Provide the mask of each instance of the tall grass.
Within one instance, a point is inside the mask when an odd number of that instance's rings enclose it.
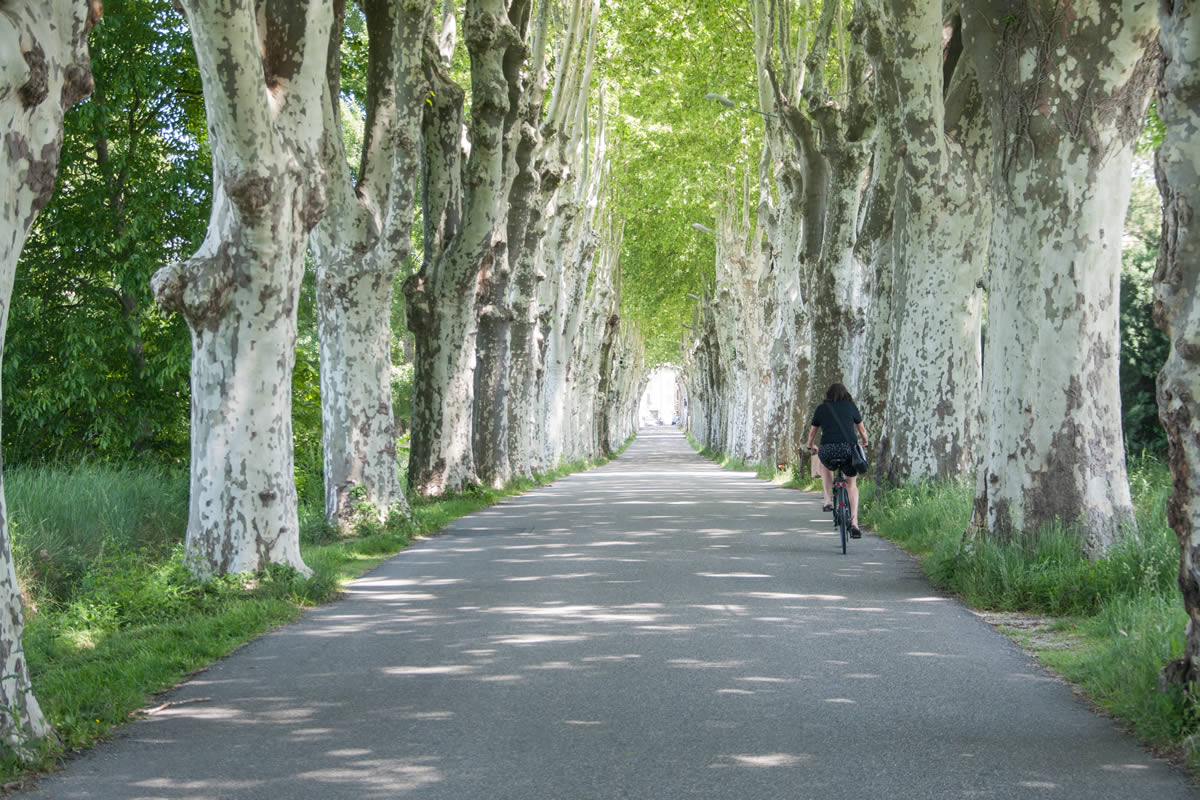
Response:
[[[1083,687],[1089,696],[1116,716],[1129,722],[1143,740],[1159,747],[1179,750],[1190,759],[1193,770],[1200,766],[1200,750],[1193,739],[1200,728],[1196,702],[1177,687],[1161,687],[1158,673],[1165,664],[1181,655],[1187,617],[1177,593],[1118,598],[1102,605],[1095,615],[1080,620],[1072,631],[1079,634],[1077,647],[1048,650],[1041,654],[1042,660],[1059,674]]]
[[[1091,615],[1114,599],[1175,593],[1179,546],[1165,523],[1165,492],[1169,490],[1169,475],[1162,465],[1149,460],[1132,463],[1131,479],[1138,525],[1124,532],[1102,560],[1085,557],[1078,533],[1068,526],[1054,525],[1022,540],[964,539],[972,508],[972,487],[959,483],[932,483],[881,492],[870,489],[864,493],[863,514],[866,522],[919,556],[929,576],[938,584],[961,595],[969,604],[982,608],[1062,615]]]
[[[95,562],[121,554],[139,551],[152,561],[162,558],[183,538],[188,514],[188,475],[155,467],[142,468],[87,464],[67,469],[52,466],[7,470],[3,480],[14,556],[26,598],[34,610],[44,603],[59,603],[67,600]]]

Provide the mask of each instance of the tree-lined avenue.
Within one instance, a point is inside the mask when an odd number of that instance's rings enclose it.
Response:
[[[147,718],[21,796],[43,798],[428,798],[862,798],[1184,798],[1196,793],[1181,774],[1151,757],[970,611],[932,590],[910,558],[869,533],[843,557],[817,495],[792,491],[705,462],[672,428],[647,429],[623,455],[608,464],[456,521],[441,535],[419,543],[348,587],[347,597],[257,641],[177,689]]]

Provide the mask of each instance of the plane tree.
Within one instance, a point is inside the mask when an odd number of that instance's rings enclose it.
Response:
[[[1200,680],[1200,506],[1200,380],[1200,306],[1196,302],[1200,284],[1200,232],[1196,229],[1200,203],[1200,10],[1193,4],[1163,0],[1159,5],[1162,50],[1156,106],[1163,123],[1163,139],[1156,156],[1159,187],[1163,201],[1163,222],[1159,260],[1154,276],[1156,322],[1168,335],[1171,349],[1157,385],[1160,415],[1168,437],[1168,456],[1173,482],[1167,508],[1167,518],[1180,544],[1179,583],[1188,617],[1184,654],[1164,668],[1164,677],[1170,682],[1195,683]]]
[[[1125,463],[1118,377],[1120,259],[1133,156],[1156,73],[1158,17],[1150,3],[1096,1],[1068,4],[1044,0],[1014,4],[997,0],[966,0],[962,5],[965,53],[973,61],[989,116],[991,143],[989,251],[986,279],[988,327],[983,360],[982,426],[972,525],[972,533],[1002,538],[1019,537],[1056,522],[1080,527],[1084,549],[1099,556],[1133,518]]]
[[[360,163],[353,174],[348,163],[342,123],[341,60],[333,57],[327,66],[328,87],[324,101],[325,144],[322,150],[330,206],[310,237],[316,272],[322,420],[322,441],[326,518],[334,525],[348,524],[366,504],[380,521],[392,513],[408,514],[408,504],[396,463],[397,426],[394,417],[391,380],[393,332],[391,326],[394,279],[412,248],[411,236],[419,177],[421,119],[430,90],[422,66],[427,29],[434,21],[433,2],[394,3],[386,0],[362,0],[368,46],[365,87],[365,121]],[[341,39],[339,25],[330,52],[336,55]]]
[[[159,305],[184,317],[192,334],[190,501],[185,560],[199,576],[254,571],[275,563],[309,572],[301,559],[292,434],[292,381],[297,335],[297,307],[308,237],[328,204],[321,157],[328,57],[336,21],[333,5],[311,0],[263,7],[230,2],[183,2],[182,9],[192,34],[203,86],[213,162],[213,201],[205,240],[190,258],[164,267],[153,276],[153,289]]]
[[[34,220],[50,199],[55,187],[66,110],[92,93],[93,85],[86,37],[103,12],[98,0],[39,2],[8,0],[0,5],[0,127],[4,132],[5,145],[0,155],[0,345],[2,349],[17,261]],[[13,560],[9,528],[0,481],[0,736],[19,757],[31,757],[38,741],[54,734],[33,693],[21,639],[24,623],[23,606]]]

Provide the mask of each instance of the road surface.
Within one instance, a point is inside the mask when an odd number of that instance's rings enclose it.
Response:
[[[128,726],[121,737],[74,761],[21,797],[195,800],[242,799],[570,800],[620,798],[812,798],[1029,798],[1099,800],[1194,798],[1199,794],[1182,774],[1152,757],[971,612],[930,587],[910,558],[868,532],[843,555],[819,495],[787,490],[700,459],[673,428],[646,429],[624,455],[606,465],[461,519],[351,585],[346,597],[248,645],[173,692],[168,708]]]

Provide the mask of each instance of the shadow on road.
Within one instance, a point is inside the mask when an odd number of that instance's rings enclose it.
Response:
[[[932,591],[910,559],[869,533],[843,557],[818,495],[789,491],[698,459],[675,429],[646,431],[626,454],[603,468],[574,476],[460,520],[349,586],[345,598],[257,641],[180,688],[163,709],[45,783],[36,796],[62,798],[588,798],[1007,798],[1194,797],[1185,780],[1082,707],[1065,688],[962,607]]]

